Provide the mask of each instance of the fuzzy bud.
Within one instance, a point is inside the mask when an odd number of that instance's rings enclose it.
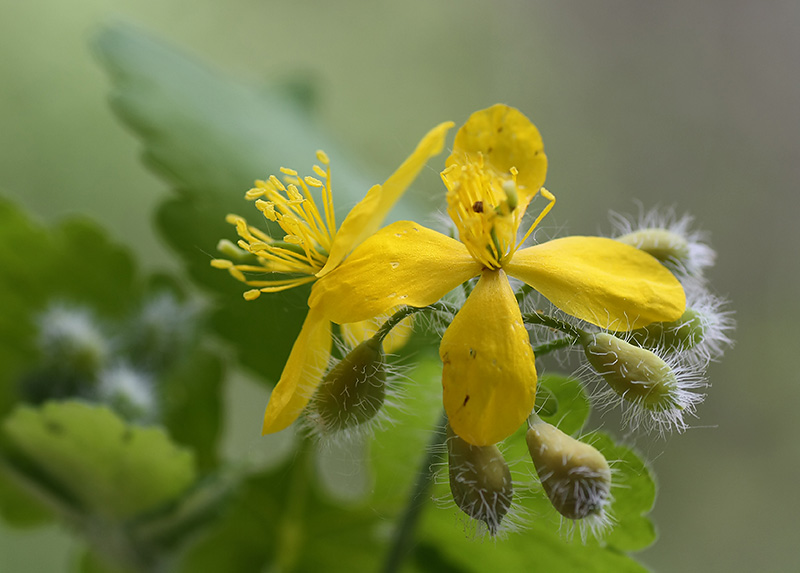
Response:
[[[688,241],[681,234],[662,228],[645,228],[628,233],[617,238],[617,240],[646,252],[663,263],[676,263],[684,265],[689,261],[690,250]]]
[[[106,336],[87,310],[69,308],[55,305],[51,307],[39,317],[40,329],[39,345],[45,362],[61,371],[85,378],[93,378],[106,361],[110,351]]]
[[[531,425],[526,435],[527,445],[544,490],[555,509],[566,518],[574,520],[584,519],[591,516],[603,516],[603,510],[610,500],[611,472],[605,457],[593,446],[575,439],[534,415]]]
[[[108,405],[125,419],[134,422],[149,422],[156,418],[157,403],[152,380],[145,374],[126,365],[122,364],[106,369],[100,374],[99,383],[97,390],[99,399]]]
[[[657,322],[626,333],[630,340],[641,346],[649,348],[661,348],[668,352],[679,352],[691,349],[704,340],[707,326],[705,319],[701,313],[693,309],[687,309],[678,320],[671,322]]]
[[[502,520],[509,510],[513,497],[513,488],[510,470],[497,446],[475,446],[458,437],[448,426],[448,437],[447,442],[449,479],[452,495],[459,508],[470,517],[484,522],[492,535],[496,534]]]
[[[674,407],[678,390],[678,379],[668,364],[652,351],[633,345],[607,333],[585,334],[581,341],[584,347],[586,357],[590,363],[616,393],[625,400],[636,404],[650,410],[658,411]]]
[[[314,396],[311,406],[312,415],[320,420],[324,428],[329,431],[339,431],[359,425],[369,421],[377,415],[384,403],[386,392],[386,366],[380,340],[373,337],[360,343],[337,364],[328,373],[323,379]]]

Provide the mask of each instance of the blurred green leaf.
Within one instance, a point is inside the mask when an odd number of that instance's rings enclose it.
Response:
[[[387,412],[392,422],[384,424],[375,434],[371,442],[371,453],[375,484],[369,504],[377,511],[384,512],[393,520],[406,505],[420,466],[427,454],[429,446],[442,413],[441,363],[437,355],[422,354],[415,357],[416,361],[414,368],[399,380],[395,407]]]
[[[172,371],[166,375],[162,382],[161,394],[163,402],[162,419],[170,434],[177,443],[193,448],[199,471],[209,470],[217,465],[217,440],[222,426],[222,385],[224,368],[220,359],[203,346],[198,346]]]
[[[647,570],[631,558],[610,548],[603,547],[595,543],[584,544],[578,539],[568,540],[558,527],[558,523],[541,523],[536,516],[531,516],[525,530],[511,534],[506,538],[493,543],[482,543],[472,537],[469,532],[459,525],[460,516],[458,510],[431,509],[424,516],[419,538],[437,546],[443,558],[454,567],[464,571],[480,573],[487,571],[555,571],[567,573],[574,572],[641,572]]]
[[[9,464],[25,473],[25,468],[36,468],[38,476],[44,476],[75,501],[77,510],[117,519],[128,518],[154,508],[180,495],[196,479],[192,452],[174,445],[161,428],[129,426],[107,408],[76,402],[50,402],[39,408],[20,406],[3,422],[5,456]]]
[[[235,230],[223,220],[232,211],[256,221],[262,216],[243,197],[255,180],[278,172],[282,164],[309,172],[317,149],[325,149],[331,158],[338,209],[350,208],[372,185],[358,173],[306,117],[303,104],[293,99],[299,91],[282,85],[267,91],[239,84],[210,70],[190,58],[132,28],[118,25],[104,29],[96,39],[95,50],[113,82],[111,101],[115,111],[143,140],[145,162],[175,187],[177,195],[160,205],[157,223],[167,241],[183,259],[193,280],[219,294],[219,308],[211,322],[222,336],[234,342],[243,363],[274,380],[279,373],[306,312],[307,288],[262,298],[258,303],[245,303],[241,294],[247,288],[233,280],[226,272],[209,267],[220,238],[236,239]]]
[[[120,317],[129,310],[129,305],[141,295],[141,285],[135,274],[134,263],[128,251],[110,242],[106,234],[95,224],[82,220],[66,221],[55,227],[49,228],[35,221],[9,201],[0,198],[0,303],[3,311],[0,315],[0,385],[0,415],[9,412],[17,398],[16,379],[37,360],[35,317],[51,302],[58,301],[68,304],[84,304],[108,317]]]
[[[298,458],[277,471],[250,477],[237,487],[234,501],[221,521],[184,554],[179,571],[195,573],[248,573],[262,570],[270,564],[271,570],[300,571],[324,571],[328,573],[349,573],[353,571],[376,571],[382,559],[386,541],[383,529],[384,522],[369,508],[343,508],[332,505],[321,498],[311,486],[308,466],[304,458]]]
[[[0,468],[0,514],[5,522],[15,527],[30,527],[40,525],[51,521],[53,516],[45,507],[34,499],[16,483],[3,473]]]
[[[582,429],[591,411],[591,405],[582,384],[577,379],[564,376],[548,374],[540,377],[538,384],[550,392],[555,399],[557,408],[555,412],[548,416],[540,415],[543,420],[558,427],[562,431],[571,435]]]

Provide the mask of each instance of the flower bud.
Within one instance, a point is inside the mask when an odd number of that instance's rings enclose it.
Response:
[[[63,372],[86,378],[93,378],[106,361],[111,351],[105,335],[88,310],[77,308],[69,308],[53,304],[39,318],[40,330],[39,345],[44,362]]]
[[[105,370],[100,374],[97,392],[101,401],[108,405],[125,419],[132,422],[149,422],[156,418],[157,412],[156,398],[153,389],[153,382],[147,375],[123,364]]]
[[[602,375],[613,391],[625,400],[649,409],[658,411],[674,407],[678,386],[677,377],[668,364],[652,351],[633,345],[607,333],[587,334],[581,340],[588,360],[597,372]]]
[[[646,252],[663,263],[673,263],[686,264],[689,259],[690,250],[688,241],[681,235],[664,228],[645,228],[622,235],[617,240]]]
[[[605,458],[595,447],[573,438],[534,415],[526,437],[528,448],[544,490],[555,509],[563,516],[573,520],[578,520],[593,516],[603,517],[604,507],[610,502],[611,471]]]
[[[457,436],[448,425],[448,437],[447,442],[449,478],[452,495],[459,508],[470,517],[484,522],[492,535],[496,534],[502,520],[510,508],[513,496],[513,487],[510,471],[497,445],[485,446],[474,446]]]
[[[369,421],[376,416],[384,403],[386,392],[386,366],[380,341],[373,337],[360,343],[337,364],[328,373],[323,379],[315,394],[311,404],[312,416],[318,419],[325,430],[338,431],[353,427]]]
[[[649,348],[660,348],[668,352],[678,352],[692,349],[704,339],[707,326],[706,321],[701,313],[693,309],[687,309],[678,320],[670,322],[657,322],[629,332],[627,336],[630,340],[641,346]]]

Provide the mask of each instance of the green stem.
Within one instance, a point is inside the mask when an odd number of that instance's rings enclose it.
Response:
[[[571,346],[578,343],[578,339],[574,337],[565,337],[533,347],[534,355],[539,357],[554,351]]]
[[[423,307],[417,307],[405,306],[400,308],[397,312],[384,322],[374,336],[377,342],[382,342],[392,329],[400,323],[404,319],[418,312],[426,311],[456,313],[457,308],[449,303],[440,301],[431,305]]]
[[[401,520],[393,535],[391,547],[387,555],[383,570],[384,573],[394,573],[399,570],[405,560],[410,554],[414,541],[414,534],[432,482],[434,474],[432,467],[439,455],[439,447],[446,441],[446,433],[445,429],[447,418],[444,411],[434,429],[433,435],[427,449],[427,453],[418,470],[416,480]]]
[[[567,334],[576,339],[581,337],[585,332],[579,328],[566,322],[551,316],[547,315],[540,311],[523,314],[523,321],[527,324],[532,324],[546,326],[558,330]]]

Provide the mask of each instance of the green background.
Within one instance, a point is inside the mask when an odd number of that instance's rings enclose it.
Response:
[[[1,191],[48,219],[78,212],[100,220],[117,240],[133,248],[148,269],[177,267],[158,240],[149,214],[168,189],[139,163],[139,143],[118,124],[107,104],[108,82],[86,46],[99,25],[110,20],[133,21],[228,73],[256,84],[289,77],[308,77],[318,86],[317,121],[382,181],[427,129],[446,118],[461,123],[473,111],[499,101],[521,108],[541,129],[550,163],[547,185],[559,201],[542,226],[548,231],[592,234],[609,231],[606,211],[637,212],[637,204],[669,206],[694,214],[698,227],[709,231],[720,258],[710,274],[716,290],[732,299],[738,325],[735,348],[709,370],[712,386],[691,431],[662,440],[639,438],[633,442],[654,464],[661,488],[654,513],[661,539],[639,557],[657,571],[781,571],[795,568],[800,464],[796,412],[800,399],[794,343],[799,322],[797,192],[800,187],[800,72],[798,68],[800,7],[796,2],[682,1],[657,4],[628,0],[603,2],[453,1],[411,0],[405,2],[205,0],[26,2],[6,0],[0,5],[0,180]],[[64,532],[52,528],[30,532],[0,530],[0,571],[54,571],[76,551]],[[234,383],[231,406],[239,423],[228,429],[227,442],[248,455],[259,448],[257,436],[264,392]],[[436,171],[428,169],[416,192],[442,193]]]

